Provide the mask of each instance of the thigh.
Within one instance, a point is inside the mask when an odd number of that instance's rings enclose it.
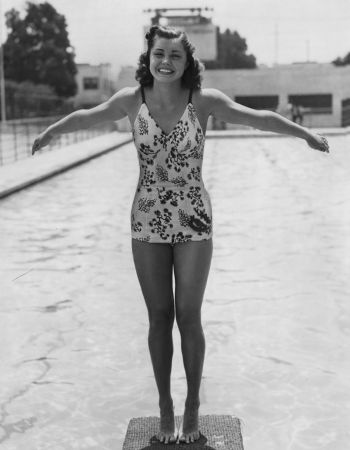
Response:
[[[162,243],[151,243],[140,241],[136,239],[132,239],[132,250],[134,263],[137,275],[150,317],[158,312],[162,312],[166,313],[174,310],[174,299],[172,283],[173,263],[173,249],[170,244]]]
[[[190,241],[177,244],[174,245],[174,262],[175,284],[175,301],[176,313],[179,318],[193,314],[195,315],[199,313],[201,308],[204,293],[208,277],[212,256],[213,246],[212,239],[200,241]]]

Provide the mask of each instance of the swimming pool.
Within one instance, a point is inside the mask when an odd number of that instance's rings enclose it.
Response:
[[[201,392],[201,414],[231,414],[242,418],[245,449],[270,450],[313,448],[344,449],[349,438],[349,321],[350,217],[349,136],[329,137],[332,154],[326,155],[310,150],[299,138],[209,139],[206,143],[203,180],[212,200],[214,225],[214,253],[202,311],[206,345],[206,354]],[[0,266],[2,292],[0,305],[2,370],[1,375],[1,444],[3,449],[120,449],[129,418],[145,415],[158,415],[156,389],[147,346],[147,313],[132,262],[129,215],[138,176],[136,150],[131,144],[1,201],[0,222],[1,259]],[[175,324],[172,388],[176,414],[181,414],[186,391],[178,331]]]

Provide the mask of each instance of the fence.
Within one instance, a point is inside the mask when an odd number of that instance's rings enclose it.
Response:
[[[0,165],[4,165],[12,163],[31,156],[31,151],[34,139],[48,126],[60,118],[58,117],[49,117],[51,118],[11,120],[5,123],[0,123]],[[100,126],[61,135],[53,139],[49,145],[45,148],[45,151],[55,149],[88,139],[99,135],[108,133],[117,130],[116,124],[105,124]]]

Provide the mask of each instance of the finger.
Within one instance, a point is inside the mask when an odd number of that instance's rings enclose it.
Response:
[[[325,144],[326,145],[328,146],[328,141],[323,135],[321,138],[322,140]]]
[[[39,141],[35,141],[33,145],[33,148],[34,152],[38,151],[40,148],[40,143]]]
[[[324,136],[320,136],[322,141],[323,145],[321,150],[325,152],[329,153],[329,145],[327,140]]]

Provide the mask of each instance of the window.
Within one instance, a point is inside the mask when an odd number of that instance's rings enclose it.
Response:
[[[346,99],[345,98],[342,102],[342,125],[343,127],[348,126],[350,125],[350,98]]]
[[[304,113],[309,114],[332,114],[332,94],[311,94],[307,95],[289,95],[288,98],[289,103],[299,105],[303,107]]]
[[[94,90],[98,89],[98,81],[99,81],[97,77],[85,77],[84,76],[83,81],[84,90]]]
[[[271,110],[275,111],[277,109],[279,101],[279,97],[276,95],[269,96],[239,96],[235,97],[235,101],[243,105],[251,108],[260,110],[263,109]]]

